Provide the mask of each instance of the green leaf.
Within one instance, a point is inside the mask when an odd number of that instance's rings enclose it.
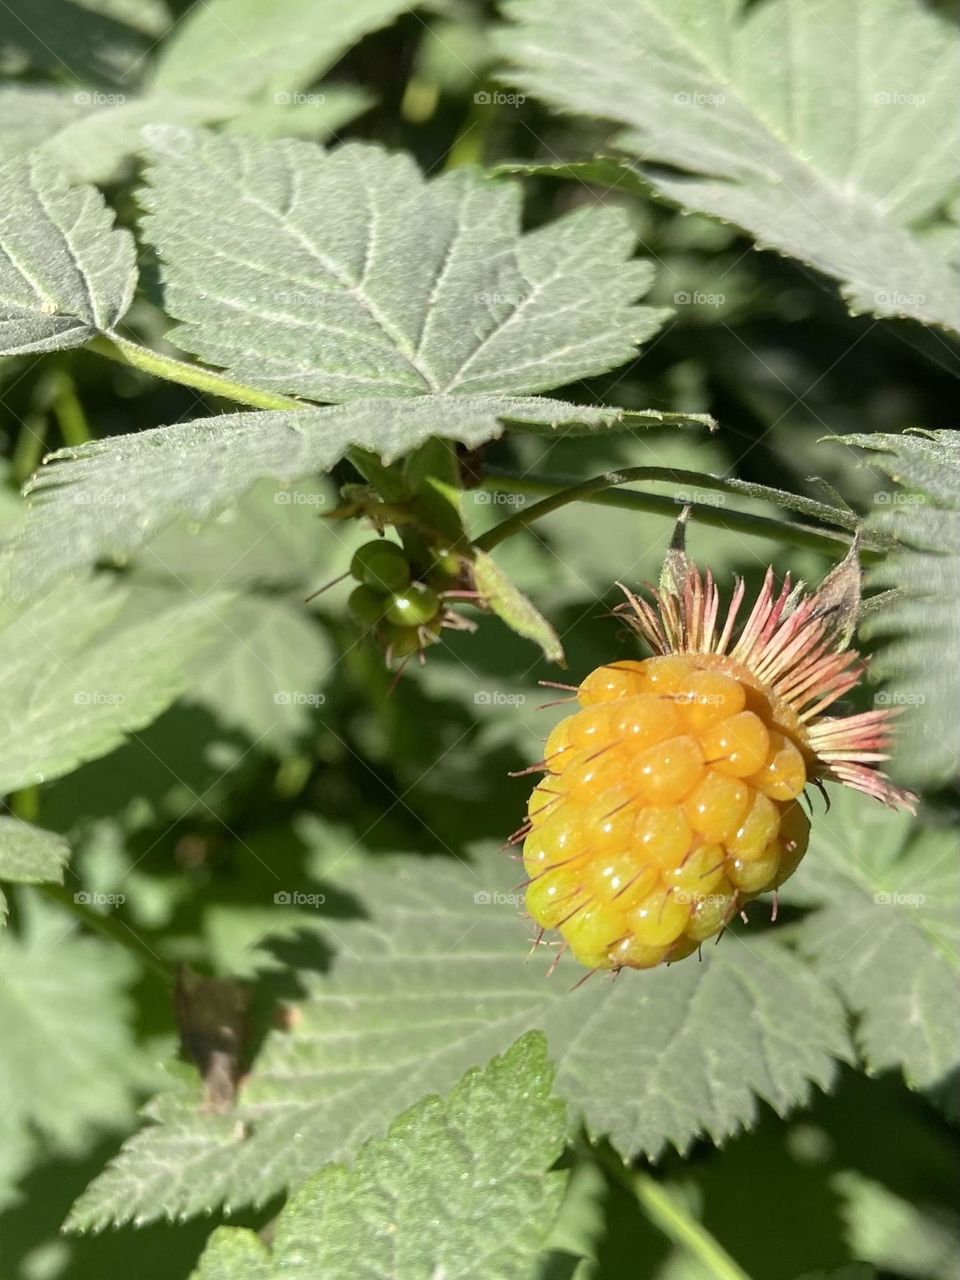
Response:
[[[894,814],[862,796],[843,793],[834,797],[830,813],[813,822],[811,845],[791,892],[820,908],[805,919],[798,936],[799,945],[826,981],[832,982],[859,1019],[857,1041],[871,1073],[900,1067],[913,1088],[935,1089],[960,1068],[960,875],[957,870],[957,840],[950,829],[918,829],[910,815]]]
[[[472,563],[472,571],[475,584],[488,606],[517,633],[539,645],[548,661],[563,664],[564,658],[562,644],[555,630],[489,555],[482,551],[475,551]]]
[[[269,1034],[230,1117],[204,1114],[197,1087],[159,1096],[148,1109],[152,1121],[78,1200],[69,1224],[82,1230],[139,1217],[196,1213],[219,1203],[262,1202],[328,1160],[351,1157],[359,1143],[426,1090],[446,1090],[471,1063],[502,1049],[530,1027],[545,1030],[561,1093],[577,1105],[593,1133],[608,1135],[625,1157],[659,1153],[670,1143],[685,1151],[700,1133],[718,1142],[754,1120],[760,1097],[782,1114],[834,1079],[835,1058],[848,1055],[843,1011],[832,991],[774,936],[732,934],[695,961],[571,989],[585,971],[564,960],[548,982],[549,955],[524,964],[529,934],[518,907],[517,869],[491,853],[476,869],[432,858],[388,872],[365,870],[355,882],[367,919],[320,921],[283,960],[294,964],[304,997],[293,1029]],[[316,958],[321,938],[334,952],[328,972],[318,972]]]
[[[650,263],[629,260],[636,238],[623,211],[588,207],[521,237],[519,189],[461,168],[426,182],[410,158],[369,145],[350,144],[328,153],[308,144],[286,141],[275,143],[160,127],[149,130],[156,158],[149,168],[144,233],[162,257],[165,309],[183,323],[170,335],[181,346],[251,386],[329,401],[374,397],[533,393],[610,369],[633,357],[636,343],[656,332],[668,312],[631,305],[653,280]]]
[[[347,5],[334,0],[273,0],[268,7],[256,0],[212,0],[190,9],[161,48],[152,79],[155,88],[176,93],[234,93],[238,84],[251,96],[262,92],[291,94],[319,78],[362,36],[394,21],[398,15],[414,7],[403,0],[355,0]]]
[[[69,857],[69,846],[62,836],[36,827],[15,817],[0,815],[0,879],[20,883],[63,883],[63,868]]]
[[[4,1151],[4,1163],[26,1166],[33,1157],[52,1150],[80,1155],[94,1134],[119,1127],[133,1119],[134,1089],[150,1082],[146,1058],[135,1045],[130,1025],[133,1010],[124,990],[133,979],[135,964],[118,948],[80,935],[61,912],[24,900],[20,929],[0,933],[0,1060],[0,1144]]]
[[[955,431],[945,430],[922,434],[842,436],[843,442],[869,451],[869,466],[897,484],[877,491],[870,526],[897,539],[899,547],[868,572],[868,585],[881,589],[893,588],[897,593],[863,622],[864,638],[882,642],[871,664],[871,675],[887,684],[875,698],[877,704],[902,709],[897,722],[897,772],[904,780],[920,786],[950,780],[960,772],[960,720],[955,711],[960,702],[960,669],[953,657],[960,646],[960,442]]]
[[[113,228],[113,214],[93,187],[70,187],[61,173],[44,157],[34,154],[0,163],[0,188],[5,193],[0,213],[0,355],[50,351],[83,345],[97,333],[109,330],[121,320],[131,302],[137,279],[135,244],[129,231]]]
[[[0,815],[0,880],[18,883],[63,883],[63,868],[69,857],[69,845],[61,836],[40,829],[16,817]],[[6,898],[0,888],[0,928],[4,925],[7,914]]]
[[[853,1170],[846,1170],[832,1176],[831,1187],[841,1196],[841,1209],[852,1254],[889,1273],[914,1277],[918,1280],[953,1280],[960,1272],[960,1248],[956,1220],[916,1204],[891,1191],[882,1184]]]
[[[185,665],[211,637],[211,603],[164,590],[121,586],[106,578],[72,579],[18,612],[0,605],[0,680],[4,689],[0,719],[0,734],[5,745],[0,768],[0,794],[53,778],[112,749],[125,735],[145,726],[174,699],[188,681]]]
[[[277,1219],[270,1267],[247,1233],[223,1229],[213,1236],[194,1280],[230,1275],[239,1280],[265,1280],[270,1276],[330,1277],[362,1274],[370,1280],[424,1280],[437,1275],[456,1275],[459,1280],[532,1280],[534,1265],[563,1196],[566,1173],[548,1171],[565,1146],[564,1106],[549,1096],[553,1079],[542,1035],[529,1034],[484,1068],[470,1070],[446,1098],[427,1097],[393,1122],[386,1138],[368,1142],[351,1168],[329,1166],[313,1177],[292,1197]]]
[[[296,738],[304,735],[321,712],[325,697],[318,691],[333,662],[330,644],[314,618],[300,604],[281,598],[250,595],[230,603],[217,614],[222,628],[214,646],[201,652],[195,664],[200,676],[190,689],[186,700],[207,707],[223,725],[240,730],[261,747],[288,748]]]
[[[502,435],[503,421],[551,423],[559,430],[572,422],[617,422],[619,410],[581,407],[546,398],[467,395],[393,399],[371,399],[341,406],[313,407],[298,411],[249,412],[203,419],[111,438],[50,455],[47,466],[29,483],[30,507],[27,522],[9,557],[10,586],[16,594],[34,591],[71,567],[87,565],[104,556],[126,556],[179,516],[201,521],[241,497],[256,481],[268,478],[289,482],[332,468],[353,445],[374,451],[385,461],[394,460],[435,435],[474,446]]]
[[[611,0],[599,14],[591,0],[511,0],[504,8],[513,24],[498,37],[514,83],[559,109],[596,116],[626,126],[615,142],[637,159],[637,175],[662,197],[744,228],[762,248],[772,248],[837,278],[851,312],[914,318],[958,332],[960,280],[943,209],[956,189],[954,164],[960,118],[958,48],[951,26],[914,0],[872,4],[865,0],[768,0],[747,6],[742,0]]]

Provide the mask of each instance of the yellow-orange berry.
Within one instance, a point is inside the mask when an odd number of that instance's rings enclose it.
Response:
[[[786,735],[772,731],[767,757],[763,767],[749,778],[750,783],[771,799],[779,801],[793,801],[803,790],[807,781],[807,772],[803,757],[796,745]]]
[[[558,724],[548,737],[545,753],[547,775],[531,796],[523,857],[528,876],[527,910],[539,925],[558,929],[579,961],[592,968],[647,968],[691,955],[703,940],[721,932],[745,901],[780,884],[796,868],[806,848],[808,823],[796,800],[808,778],[805,758],[782,707],[733,661],[715,654],[690,653],[608,664],[587,676],[577,692],[582,708]]]
[[[706,839],[712,841],[723,841],[735,832],[749,807],[752,798],[750,788],[738,779],[729,777],[710,769],[687,797],[684,803],[684,814],[693,829]]]
[[[701,741],[705,758],[717,771],[737,777],[746,777],[760,769],[766,760],[770,742],[768,731],[756,713],[749,711],[742,711],[710,727],[703,735]]]
[[[577,694],[581,706],[586,707],[643,692],[642,662],[630,660],[623,660],[594,669],[580,685]]]

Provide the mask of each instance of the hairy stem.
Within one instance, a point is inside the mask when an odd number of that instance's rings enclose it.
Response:
[[[257,389],[225,377],[201,366],[191,364],[162,355],[114,334],[110,337],[98,336],[88,344],[88,349],[117,362],[130,365],[142,371],[167,380],[259,409],[278,410],[302,409],[312,407],[307,403],[282,395]]]
[[[493,491],[547,495],[540,501],[515,513],[479,537],[475,544],[486,552],[542,517],[574,501],[582,501],[676,518],[679,512],[678,500],[670,496],[617,489],[617,485],[638,480],[669,480],[706,486],[736,492],[731,482],[665,467],[636,467],[606,473],[581,483],[548,478],[536,478],[492,471],[484,477],[483,488]],[[778,540],[832,554],[849,548],[853,535],[841,530],[833,530],[703,503],[687,503],[693,518],[706,525]],[[875,559],[880,545],[866,538],[861,546],[863,560]]]

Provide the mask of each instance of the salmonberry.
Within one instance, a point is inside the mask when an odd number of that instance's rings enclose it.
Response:
[[[410,567],[402,549],[394,543],[383,540],[374,540],[363,545],[354,553],[350,567],[351,574],[362,583],[382,592],[393,592],[402,590],[410,583],[411,577]]]
[[[815,594],[773,590],[772,573],[737,640],[733,637],[741,587],[720,631],[716,587],[674,546],[669,563],[675,577],[652,594],[656,606],[630,595],[621,610],[656,653],[651,659],[613,662],[590,673],[575,692],[581,708],[556,726],[545,744],[544,778],[531,795],[523,851],[527,911],[541,927],[558,929],[577,959],[589,968],[646,968],[686,956],[723,929],[748,900],[776,888],[795,871],[807,848],[809,821],[799,802],[807,782],[833,779],[866,791],[889,804],[910,806],[913,797],[895,788],[877,768],[889,739],[887,714],[878,711],[842,718],[820,714],[859,678],[844,622],[844,593],[859,596],[859,574],[849,558]]]

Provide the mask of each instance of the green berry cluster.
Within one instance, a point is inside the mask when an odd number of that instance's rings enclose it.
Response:
[[[453,584],[460,574],[460,557],[448,548],[431,549],[419,564],[400,546],[383,538],[366,543],[357,550],[351,562],[350,572],[358,582],[349,599],[350,612],[363,627],[373,629],[376,642],[392,656],[401,658],[417,652],[436,639],[443,621],[444,607],[441,592]]]

